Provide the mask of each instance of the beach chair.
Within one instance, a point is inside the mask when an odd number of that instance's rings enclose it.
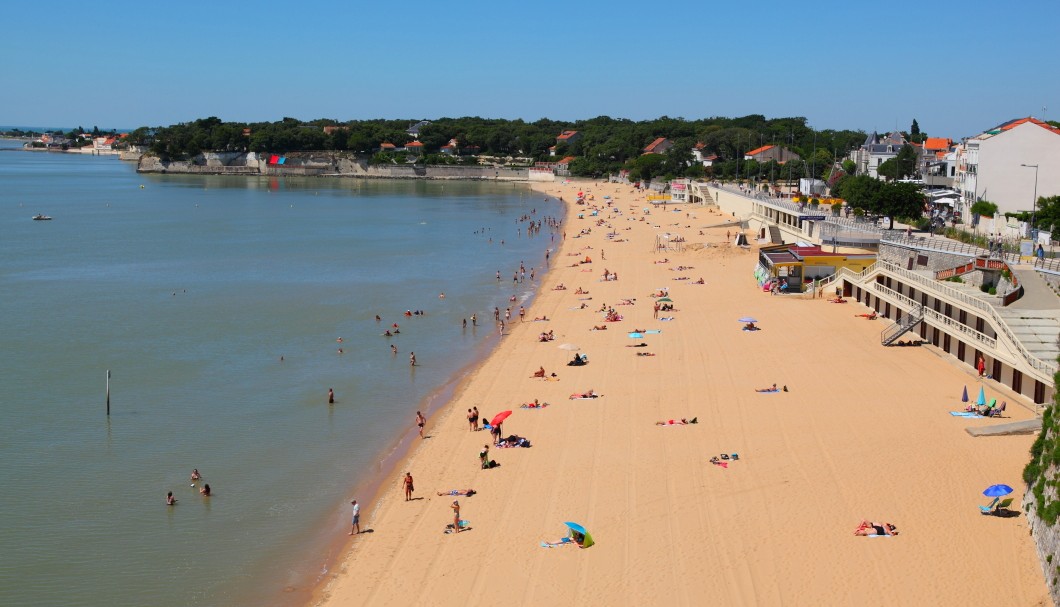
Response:
[[[993,501],[989,504],[985,506],[980,505],[979,507],[982,514],[993,514],[995,509],[998,505],[1000,501],[1000,497],[995,497]]]
[[[989,417],[1003,417],[1003,413],[1005,410],[1007,402],[1003,402],[999,407],[991,409],[989,412]]]
[[[1011,506],[1014,501],[1014,498],[1007,498],[1000,501],[995,508],[993,514],[997,515],[1006,510]]]

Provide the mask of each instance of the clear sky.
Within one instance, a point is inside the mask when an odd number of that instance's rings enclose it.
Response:
[[[303,119],[433,118],[451,116],[571,120],[606,115],[637,120],[662,116],[693,118],[763,114],[769,117],[804,116],[817,128],[907,131],[914,117],[927,134],[957,138],[972,135],[1015,117],[1060,118],[1060,49],[1055,42],[1060,0],[934,2],[895,0],[889,2],[762,0],[757,2],[580,0],[520,2],[501,0],[412,1],[308,0],[241,2],[61,1],[6,3],[0,40],[0,125],[128,128],[171,124],[213,115],[231,121],[272,121],[288,116]]]

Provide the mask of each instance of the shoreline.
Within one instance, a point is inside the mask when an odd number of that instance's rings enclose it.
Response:
[[[416,457],[418,451],[426,445],[422,441],[416,441],[416,429],[410,425],[395,441],[394,446],[382,461],[390,460],[388,465],[382,465],[374,478],[353,488],[354,492],[368,490],[369,500],[358,500],[362,514],[362,533],[371,528],[370,523],[379,516],[381,510],[393,505],[387,497],[387,488],[392,491],[401,486],[402,473]],[[511,337],[510,327],[503,335],[495,336],[488,345],[484,345],[484,352],[460,371],[456,376],[430,397],[447,394],[432,412],[426,411],[427,423],[425,430],[429,432],[449,421],[456,409],[456,405],[465,395],[478,374],[490,359],[500,355],[507,338]],[[297,603],[301,605],[318,606],[327,603],[332,585],[336,579],[336,570],[342,568],[353,553],[357,537],[344,535],[334,542],[340,549],[328,557],[326,570],[316,578],[308,593],[308,601]],[[529,316],[533,309],[533,304],[540,296],[556,266],[550,264],[542,271],[536,287],[525,305]],[[563,208],[563,217],[558,231],[563,234],[572,213],[571,203],[563,197],[534,188],[531,182],[531,192],[561,201]],[[565,242],[563,238],[552,248],[551,258],[556,259],[563,255]],[[344,501],[342,510],[347,521],[350,504]],[[486,415],[485,408],[480,413]]]
[[[376,467],[367,478],[355,484],[338,510],[344,523],[327,525],[332,532],[341,530],[342,534],[324,543],[326,555],[322,569],[305,588],[295,587],[283,597],[283,605],[314,605],[320,603],[334,570],[348,557],[356,538],[344,534],[349,528],[349,499],[357,499],[361,508],[362,531],[369,529],[375,512],[388,504],[387,493],[400,486],[405,464],[412,460],[424,441],[418,440],[416,429],[411,423],[399,432],[381,453]],[[422,411],[427,419],[426,432],[451,418],[453,406],[464,394],[478,371],[490,358],[496,355],[510,333],[509,329],[501,336],[492,331],[490,337],[482,343],[470,362],[455,372],[448,380],[422,399],[414,410]],[[552,268],[542,265],[543,269],[537,279],[537,284],[524,302],[526,309],[531,310]],[[570,210],[570,204],[558,196],[545,195],[563,204],[563,218],[560,230],[565,226]],[[552,255],[558,254],[559,246],[545,246],[554,249]],[[532,189],[532,194],[545,194]],[[542,237],[547,233],[543,226]],[[368,496],[361,500],[358,496]]]

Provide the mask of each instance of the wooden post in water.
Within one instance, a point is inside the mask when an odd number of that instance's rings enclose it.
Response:
[[[106,376],[106,415],[109,416],[110,414],[110,381],[111,373],[108,368]]]

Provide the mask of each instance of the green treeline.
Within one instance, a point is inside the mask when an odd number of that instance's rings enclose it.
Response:
[[[718,117],[695,120],[665,117],[637,122],[605,116],[572,122],[543,119],[533,122],[472,117],[438,119],[420,127],[419,137],[426,160],[436,158],[441,147],[456,139],[462,151],[500,158],[520,158],[526,161],[555,161],[568,156],[576,157],[570,164],[571,174],[596,177],[628,168],[633,179],[680,176],[726,178],[749,175],[770,181],[828,174],[834,160],[865,141],[865,133],[851,130],[812,131],[803,117],[767,119],[760,114],[737,118]],[[130,143],[149,146],[152,153],[164,159],[185,160],[205,151],[230,151],[282,153],[302,151],[345,151],[368,156],[379,162],[390,158],[377,154],[384,141],[401,149],[414,138],[406,132],[417,120],[366,120],[342,122],[326,119],[308,121],[286,118],[276,122],[244,123],[228,122],[214,117],[158,128],[143,127],[130,133]],[[771,143],[792,150],[802,158],[782,165],[741,160],[745,152]],[[675,144],[667,153],[643,156],[643,149],[660,136]],[[719,156],[711,168],[693,163],[692,149],[698,143],[704,143],[703,154]],[[557,143],[557,135],[566,130],[578,131],[581,136],[571,143]],[[548,148],[556,146],[553,157]]]

